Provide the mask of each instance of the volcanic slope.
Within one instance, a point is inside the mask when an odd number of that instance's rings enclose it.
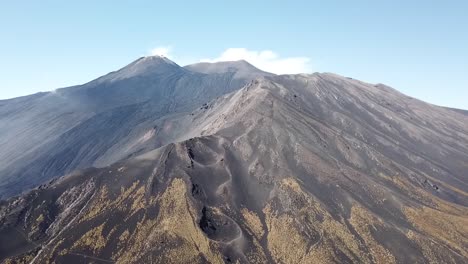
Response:
[[[152,56],[141,58],[118,70],[85,84],[14,99],[0,101],[0,197],[6,198],[32,188],[49,179],[69,173],[76,169],[82,169],[93,166],[103,167],[131,156],[140,154],[175,141],[189,139],[183,135],[193,110],[206,106],[206,103],[220,96],[239,89],[256,77],[273,75],[261,71],[246,62],[226,62],[209,64],[211,68],[219,68],[215,72],[206,70],[207,64],[201,68],[197,64],[184,68],[164,57]]]
[[[331,74],[273,76],[257,79],[240,90],[221,97],[194,112],[191,120],[201,136],[164,146],[151,152],[99,169],[90,169],[55,180],[22,196],[2,202],[0,212],[0,258],[6,258],[5,262],[110,263],[392,263],[467,263],[468,256],[468,117],[455,111],[431,105],[406,96],[384,85],[373,85]]]

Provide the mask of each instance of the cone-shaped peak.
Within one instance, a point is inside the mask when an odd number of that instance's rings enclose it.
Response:
[[[145,76],[158,74],[172,74],[170,73],[184,69],[177,64],[166,57],[157,55],[155,56],[149,56],[141,57],[124,67],[117,71],[111,73],[103,77],[102,81],[111,81],[129,78],[139,76]]]

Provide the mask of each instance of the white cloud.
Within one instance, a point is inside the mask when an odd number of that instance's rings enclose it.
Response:
[[[269,72],[280,74],[308,73],[312,71],[311,60],[307,57],[281,57],[276,53],[270,50],[254,51],[256,50],[249,50],[245,48],[227,48],[219,57],[212,59],[205,59],[200,61],[205,62],[211,62],[228,61],[245,60],[260,69]]]
[[[158,46],[160,47],[156,47],[152,49],[151,48],[150,55],[155,56],[155,55],[162,56],[170,58],[171,57],[172,47],[170,46]]]

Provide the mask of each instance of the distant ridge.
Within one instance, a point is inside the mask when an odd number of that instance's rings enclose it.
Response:
[[[203,62],[197,63],[185,66],[184,68],[191,71],[208,74],[215,74],[232,72],[235,73],[234,77],[238,79],[242,79],[244,78],[251,79],[262,76],[272,76],[275,74],[265,72],[257,68],[243,59],[238,61],[214,62],[215,63]]]

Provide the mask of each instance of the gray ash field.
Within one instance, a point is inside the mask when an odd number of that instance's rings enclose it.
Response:
[[[118,71],[81,86],[0,102],[1,124],[11,128],[1,134],[0,192],[5,198],[0,204],[0,258],[5,263],[462,263],[468,262],[468,116],[464,111],[434,106],[402,94],[387,86],[370,84],[329,73],[274,75],[260,71],[244,61],[215,64],[197,64],[183,68],[164,58],[150,57],[141,59]]]

